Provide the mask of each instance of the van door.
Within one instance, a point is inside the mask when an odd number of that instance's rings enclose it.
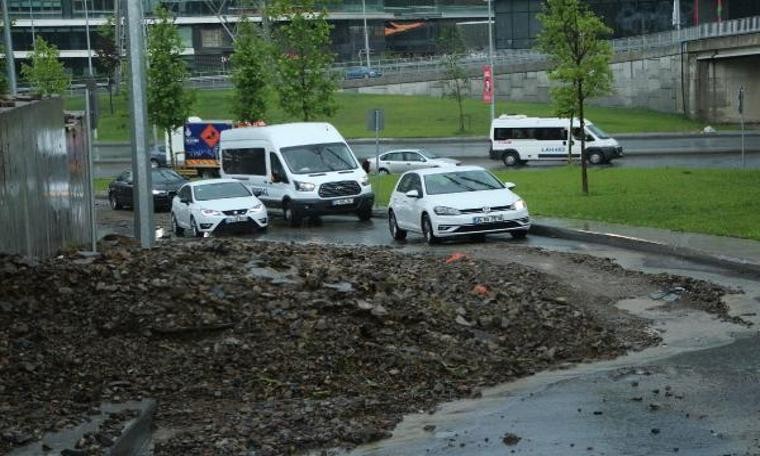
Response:
[[[268,190],[269,174],[267,168],[266,144],[262,142],[252,142],[246,141],[246,146],[238,148],[233,145],[221,150],[221,166],[223,174],[226,177],[239,180],[243,183],[260,199],[266,203],[269,199],[267,194]]]
[[[280,207],[283,199],[292,185],[281,160],[276,152],[270,151],[268,155],[269,163],[270,177],[269,175],[267,197],[271,203],[267,204],[272,207]]]
[[[543,127],[534,129],[535,133],[535,138],[538,143],[539,151],[538,159],[560,160],[565,159],[567,155],[567,129],[560,127]]]

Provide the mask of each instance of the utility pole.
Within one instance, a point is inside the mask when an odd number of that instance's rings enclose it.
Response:
[[[128,33],[128,54],[130,73],[129,81],[132,130],[132,156],[135,235],[143,248],[151,248],[154,242],[155,234],[153,215],[153,199],[151,189],[151,167],[148,160],[148,140],[146,94],[145,50],[143,22],[143,1],[126,1],[126,25]]]
[[[115,94],[119,95],[120,91],[122,66],[122,49],[123,51],[122,42],[122,24],[121,17],[120,0],[114,0],[114,40],[119,58],[119,63],[116,68],[114,76]]]
[[[11,23],[8,11],[8,0],[0,0],[2,3],[3,25],[4,35],[4,48],[6,63],[7,76],[9,87],[9,94],[15,97],[17,88],[16,82],[15,65],[14,53],[12,44],[11,31]]]
[[[371,69],[370,56],[370,51],[368,35],[368,31],[366,11],[366,0],[362,0],[363,22],[364,31],[365,49],[366,56],[367,62],[367,67]]]
[[[488,29],[489,51],[489,65],[491,68],[491,76],[492,92],[490,108],[490,113],[492,121],[495,117],[495,109],[496,93],[495,80],[496,80],[494,68],[493,47],[493,37],[492,10],[492,0],[488,0]]]
[[[89,77],[91,78],[94,76],[92,62],[92,55],[90,35],[89,16],[87,0],[83,0],[83,3],[85,15],[86,43],[87,47],[87,53]]]

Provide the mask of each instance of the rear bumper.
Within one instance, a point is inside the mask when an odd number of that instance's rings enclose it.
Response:
[[[308,216],[354,213],[364,210],[371,210],[374,204],[375,196],[373,192],[363,194],[338,198],[326,199],[307,199],[291,200],[290,204],[292,204],[297,212],[301,215]],[[353,203],[334,205],[335,201],[345,200],[349,198],[353,199]]]

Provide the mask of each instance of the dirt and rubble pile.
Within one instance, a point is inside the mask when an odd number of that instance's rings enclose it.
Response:
[[[442,401],[475,395],[479,388],[525,375],[560,363],[612,357],[654,341],[648,334],[636,341],[626,340],[619,328],[584,311],[579,302],[587,297],[540,272],[515,264],[504,266],[455,255],[445,258],[423,255],[404,255],[380,248],[307,246],[228,240],[173,244],[145,252],[116,244],[99,257],[65,256],[37,264],[13,257],[0,257],[0,453],[49,431],[76,424],[102,402],[154,397],[159,401],[157,423],[168,437],[157,443],[156,454],[290,454],[313,448],[354,445],[384,437],[406,412],[429,411]]]

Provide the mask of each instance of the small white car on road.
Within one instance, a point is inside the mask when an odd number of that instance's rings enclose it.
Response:
[[[474,166],[462,166],[454,168],[437,168],[406,172],[399,180],[391,196],[388,212],[390,233],[395,240],[405,240],[408,231],[421,233],[429,244],[434,244],[445,238],[467,235],[482,237],[486,234],[508,232],[515,238],[522,238],[527,235],[531,221],[525,202],[510,190],[516,186],[511,183],[503,183],[487,170]]]
[[[391,150],[379,155],[379,160],[375,160],[375,157],[368,158],[369,170],[374,172],[378,169],[380,174],[397,174],[412,170],[420,169],[457,166],[461,164],[459,160],[448,158],[440,157],[430,152],[419,149],[400,149],[398,150]],[[379,161],[379,169],[378,167],[376,161]]]
[[[171,212],[172,231],[180,237],[188,230],[194,237],[202,237],[208,234],[222,234],[247,233],[266,229],[268,222],[267,210],[262,203],[247,187],[237,180],[229,179],[210,179],[190,182],[181,187],[172,201]]]

